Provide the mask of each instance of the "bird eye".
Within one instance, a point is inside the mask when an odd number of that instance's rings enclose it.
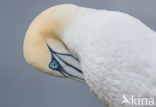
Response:
[[[55,61],[57,60],[52,60],[49,65],[50,68],[56,70],[60,67],[59,66],[57,62]]]

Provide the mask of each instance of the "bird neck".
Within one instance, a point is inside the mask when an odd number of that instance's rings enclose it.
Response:
[[[43,12],[33,20],[27,31],[24,41],[24,56],[27,62],[32,66],[40,71],[47,72],[48,74],[49,69],[47,68],[45,68],[49,63],[51,57],[48,49],[47,44],[56,51],[58,52],[65,53],[69,53],[69,52],[61,39],[62,35],[63,36],[64,29],[71,25],[74,20],[75,20],[77,15],[80,13],[83,13],[88,9],[84,8],[78,7],[74,5],[61,5],[59,6],[53,7],[48,9]]]

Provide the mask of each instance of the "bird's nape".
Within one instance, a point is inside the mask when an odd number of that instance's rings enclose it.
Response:
[[[156,74],[155,69],[156,63],[155,59],[156,51],[155,49],[156,33],[154,32],[137,19],[131,16],[124,13],[102,10],[91,9],[73,5],[63,5],[55,6],[46,10],[39,15],[32,23],[28,29],[24,42],[24,56],[27,62],[33,67],[40,71],[53,76],[67,78],[71,78],[75,80],[83,81],[88,85],[91,90],[106,106],[117,107],[128,107],[132,105],[125,105],[121,104],[123,94],[126,94],[126,96],[132,96],[130,95],[145,97],[152,97],[156,98],[155,92],[155,79],[154,75]],[[80,60],[80,61],[71,54],[71,52],[75,54]],[[83,68],[83,72],[81,71],[81,67]]]

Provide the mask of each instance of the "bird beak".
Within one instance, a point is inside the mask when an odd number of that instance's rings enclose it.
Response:
[[[69,78],[76,80],[78,80],[82,82],[85,82],[83,75],[83,71],[82,73],[79,60],[70,54],[61,53],[55,52],[47,43],[48,48],[51,53],[52,58],[56,58],[55,59],[59,65],[58,71],[64,76],[64,77]]]

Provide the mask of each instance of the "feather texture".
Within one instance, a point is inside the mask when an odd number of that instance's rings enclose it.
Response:
[[[131,96],[152,97],[156,98],[156,77],[155,79],[156,73],[156,33],[149,28],[140,21],[133,17],[123,13],[117,12],[113,12],[102,10],[91,10],[91,12],[77,16],[76,20],[72,24],[71,26],[66,28],[63,35],[63,40],[69,49],[72,53],[79,57],[82,69],[84,73],[85,79],[92,92],[105,104],[111,107],[126,107],[126,105],[121,104],[123,95]]]

